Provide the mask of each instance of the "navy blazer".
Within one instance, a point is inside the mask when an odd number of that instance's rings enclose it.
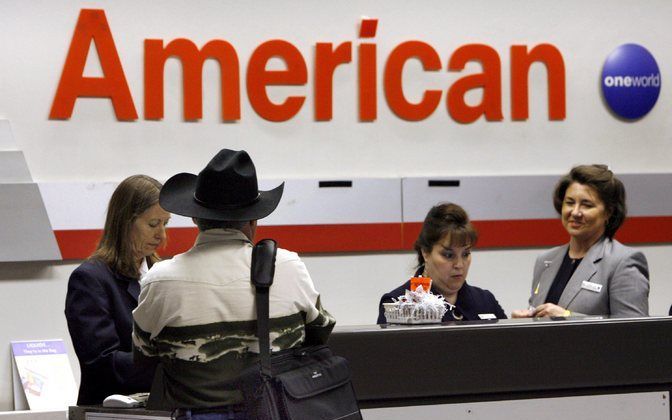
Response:
[[[480,320],[479,314],[494,314],[499,320],[508,318],[494,296],[490,291],[469,285],[465,282],[458,292],[456,302],[456,310],[463,315],[463,321]],[[410,280],[401,286],[382,296],[379,305],[379,314],[377,324],[385,324],[386,322],[383,303],[393,302],[393,299],[405,294],[405,290],[410,290]],[[442,322],[455,321],[449,310],[442,318]],[[442,294],[432,285],[431,292],[435,294]]]
[[[89,260],[82,263],[70,276],[66,298],[65,313],[69,331],[80,365],[81,378],[77,405],[101,404],[104,398],[112,394],[129,394],[139,392],[149,392],[154,372],[154,366],[134,366],[132,350],[132,330],[133,326],[132,311],[136,307],[140,288],[138,280],[122,276],[112,271],[108,265],[100,261]]]

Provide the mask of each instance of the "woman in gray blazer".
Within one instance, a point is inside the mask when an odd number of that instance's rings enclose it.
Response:
[[[529,309],[513,311],[512,317],[530,317],[588,315],[631,316],[648,316],[649,273],[646,258],[641,252],[622,244],[613,238],[626,217],[625,190],[621,181],[604,165],[583,165],[574,168],[558,182],[553,195],[555,208],[561,216],[561,220],[570,237],[569,243],[552,249],[540,255],[535,263]]]

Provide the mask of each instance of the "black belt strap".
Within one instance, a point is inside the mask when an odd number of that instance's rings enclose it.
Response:
[[[269,322],[269,301],[270,287],[273,283],[277,245],[275,241],[271,239],[265,239],[258,242],[253,249],[251,267],[251,280],[255,287],[255,296],[257,319],[257,335],[259,342],[261,369],[262,376],[270,377],[272,373],[270,357],[271,353]]]

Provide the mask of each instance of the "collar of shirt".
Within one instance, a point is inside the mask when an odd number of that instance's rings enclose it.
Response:
[[[147,273],[149,269],[147,261],[147,258],[143,258],[142,261],[142,262],[139,268],[139,279]]]
[[[230,241],[243,241],[252,244],[251,240],[246,235],[240,231],[235,229],[210,229],[203,232],[199,232],[195,244],[196,248],[198,246],[215,242]]]

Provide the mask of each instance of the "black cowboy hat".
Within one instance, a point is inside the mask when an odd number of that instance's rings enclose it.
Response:
[[[260,219],[267,216],[275,210],[283,194],[284,182],[271,191],[259,191],[255,167],[247,152],[222,149],[197,176],[189,173],[181,173],[173,176],[165,183],[160,192],[159,204],[167,211],[184,216],[223,221],[246,221]]]

